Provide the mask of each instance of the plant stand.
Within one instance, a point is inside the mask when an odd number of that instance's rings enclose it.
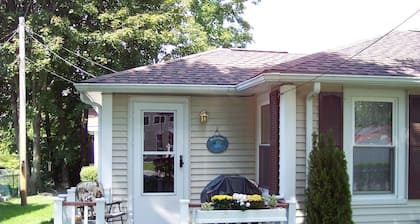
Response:
[[[193,222],[191,223],[227,223],[250,222],[287,222],[287,210],[284,208],[275,208],[273,209],[259,209],[237,210],[208,210],[194,209],[192,216]]]

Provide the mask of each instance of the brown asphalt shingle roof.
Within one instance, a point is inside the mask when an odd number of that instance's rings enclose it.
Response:
[[[275,66],[265,71],[285,73],[321,74],[354,75],[383,76],[416,77],[420,77],[420,31],[396,31],[387,36],[365,50],[361,53],[354,57],[352,57],[378,39],[378,38],[362,42],[353,46],[336,51],[324,52],[314,54],[302,57],[296,60],[284,63],[280,65]]]
[[[103,83],[136,84],[176,84],[199,85],[234,85],[254,77],[266,69],[283,62],[295,59],[302,55],[290,54],[282,52],[245,50],[241,49],[223,49],[221,48],[157,64],[139,67],[86,80],[85,83]]]
[[[245,50],[241,49],[217,49],[157,64],[139,67],[86,80],[85,83],[118,84],[174,84],[197,85],[235,85],[252,78],[264,72],[300,74],[317,74],[321,76],[326,74],[343,75],[395,77],[420,77],[420,31],[397,31],[390,34],[365,50],[362,50],[378,39],[361,42],[350,47],[335,51],[322,52],[305,56],[281,52]],[[361,49],[363,52],[355,56]]]

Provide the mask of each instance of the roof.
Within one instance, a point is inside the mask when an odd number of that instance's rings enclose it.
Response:
[[[302,56],[297,54],[290,54],[286,52],[265,51],[261,51],[238,49],[228,49],[220,48],[165,62],[131,69],[119,72],[101,76],[84,81],[84,83],[119,84],[174,84],[197,85],[235,85],[258,75],[266,69],[284,62],[292,60]]]
[[[318,53],[302,57],[296,60],[277,65],[266,70],[266,72],[292,73],[311,74],[322,74],[370,76],[405,77],[420,77],[420,31],[396,31],[391,33],[382,39],[377,38],[370,40],[361,42],[352,46],[339,50]]]

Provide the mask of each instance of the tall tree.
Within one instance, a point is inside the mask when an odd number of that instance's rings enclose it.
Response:
[[[43,177],[43,182],[54,182],[57,188],[59,183],[68,182],[71,186],[78,182],[78,169],[88,161],[84,156],[89,147],[88,135],[86,131],[87,110],[88,106],[81,103],[72,83],[67,81],[79,82],[92,75],[99,75],[113,72],[98,66],[93,61],[105,65],[117,71],[179,57],[217,47],[243,47],[252,40],[249,25],[242,17],[247,0],[163,0],[145,1],[123,0],[112,1],[108,0],[75,0],[71,1],[61,0],[2,0],[0,6],[0,38],[16,30],[19,15],[26,17],[27,33],[27,83],[32,83],[27,87],[28,97],[28,120],[32,121],[32,127],[28,122],[29,132],[28,137],[32,144],[28,144],[28,150],[32,154],[28,158],[33,168],[30,186],[39,186],[39,177]],[[10,44],[6,44],[0,51],[0,84],[1,131],[6,131],[12,136],[17,136],[17,81],[16,52],[16,38]],[[48,160],[52,162],[51,174],[46,168]],[[17,151],[16,144],[12,144],[12,153]],[[67,79],[58,78],[57,74]]]

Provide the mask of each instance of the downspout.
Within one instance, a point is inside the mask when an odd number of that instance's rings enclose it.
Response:
[[[310,154],[312,150],[312,146],[313,120],[313,97],[319,94],[320,92],[320,84],[319,82],[315,82],[313,87],[313,91],[308,94],[306,98],[306,187],[308,187],[308,183],[309,167]]]

